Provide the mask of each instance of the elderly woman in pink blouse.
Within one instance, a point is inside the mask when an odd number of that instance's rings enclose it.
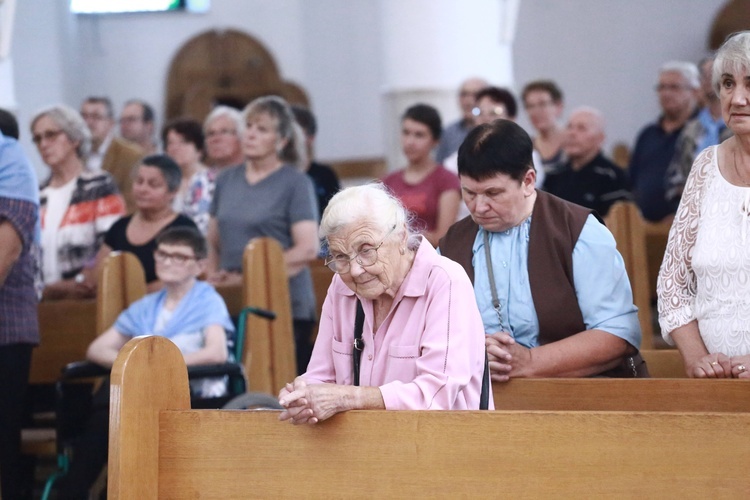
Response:
[[[319,235],[327,240],[330,255],[326,263],[335,273],[323,306],[318,335],[307,371],[280,390],[279,403],[286,408],[279,418],[297,424],[314,424],[342,411],[354,409],[479,409],[484,366],[484,330],[470,281],[460,265],[439,255],[427,241],[410,231],[406,209],[380,183],[346,188],[332,198],[322,218]],[[355,326],[359,302],[364,313],[359,356],[355,356]],[[359,357],[358,370],[355,374],[355,357]]]

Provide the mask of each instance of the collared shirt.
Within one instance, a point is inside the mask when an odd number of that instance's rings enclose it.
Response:
[[[531,216],[520,225],[503,232],[489,232],[492,264],[498,297],[500,302],[500,319],[494,310],[484,249],[484,229],[480,228],[473,244],[473,265],[475,273],[474,290],[486,333],[505,331],[512,335],[518,343],[528,348],[538,347],[539,325],[529,283],[528,266],[528,246],[531,221]],[[573,272],[576,295],[586,328],[602,330],[623,339],[637,348],[641,341],[641,333],[636,308],[633,303],[632,292],[622,258],[616,249],[612,234],[591,214],[585,224],[573,251]]]
[[[722,117],[721,116],[715,120],[706,106],[699,111],[697,118],[701,123],[703,130],[703,135],[699,137],[695,154],[696,156],[705,149],[711,146],[720,144],[721,140],[721,135],[726,126]]]
[[[361,386],[378,386],[387,409],[478,409],[484,365],[484,331],[469,279],[459,264],[439,255],[426,240],[422,239],[411,268],[396,294],[390,311],[377,330],[373,332],[373,300],[362,299],[365,318],[362,337],[366,343],[361,357],[360,376]],[[322,311],[318,336],[307,372],[303,375],[308,383],[333,383],[351,386],[353,378],[352,352],[356,304],[355,293],[336,274],[329,289]]]
[[[677,141],[682,131],[682,127],[667,133],[661,126],[661,120],[642,129],[638,137],[631,158],[628,170],[635,200],[645,219],[652,221],[658,221],[667,216],[675,213],[679,200],[668,201],[666,192],[667,186],[667,170],[675,154]]]
[[[89,171],[97,173],[102,171],[102,165],[104,157],[113,139],[114,135],[111,131],[105,138],[96,151],[92,149],[86,159],[86,166]]]
[[[570,161],[560,165],[554,170],[548,173],[544,190],[563,199],[597,211],[602,217],[606,216],[610,208],[616,201],[630,199],[627,175],[625,171],[604,157],[600,152],[588,163],[579,169],[574,170]]]
[[[13,265],[0,289],[0,345],[8,345],[18,343],[36,344],[39,340],[37,313],[37,294],[35,284],[36,272],[38,268],[39,212],[38,189],[34,170],[15,139],[3,137],[0,133],[0,220],[8,221],[14,228],[21,239],[22,245],[21,255]]]

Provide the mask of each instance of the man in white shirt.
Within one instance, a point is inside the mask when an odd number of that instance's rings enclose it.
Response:
[[[139,146],[114,136],[114,128],[115,122],[112,104],[109,98],[103,97],[88,97],[81,105],[81,115],[89,128],[92,136],[91,151],[86,161],[87,169],[93,172],[104,170],[111,174],[115,180],[126,202],[128,213],[135,209],[132,194],[132,186],[131,171],[145,154]]]

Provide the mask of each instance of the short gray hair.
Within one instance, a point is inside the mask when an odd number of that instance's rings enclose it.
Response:
[[[700,86],[700,77],[697,65],[691,62],[679,61],[671,61],[664,64],[660,67],[659,74],[670,72],[678,73],[682,75],[687,84],[693,89],[698,89]]]
[[[407,235],[407,246],[411,249],[415,249],[419,244],[419,235],[413,230],[409,213],[399,199],[395,196],[380,182],[366,184],[347,188],[340,191],[332,197],[323,214],[319,230],[319,237],[327,239],[339,233],[346,228],[354,224],[358,225],[367,222],[381,229],[384,235],[394,228],[398,229],[390,234],[389,238],[400,239],[405,231]]]
[[[729,73],[736,76],[740,73],[750,71],[750,31],[742,31],[730,35],[717,52],[714,60],[712,74],[712,86],[718,95],[720,91],[720,79],[722,74]]]
[[[264,96],[256,99],[246,106],[242,113],[245,123],[250,119],[256,116],[264,113],[270,115],[277,123],[276,131],[280,139],[287,141],[285,145],[277,154],[280,160],[284,162],[299,166],[300,162],[297,145],[300,139],[295,132],[294,124],[296,123],[293,113],[289,105],[283,98],[276,96]]]
[[[55,122],[72,142],[78,142],[76,153],[79,159],[85,159],[89,154],[91,147],[91,133],[79,112],[68,106],[61,104],[57,104],[41,110],[35,114],[31,122],[30,128],[32,132],[36,122],[43,117],[48,117]]]
[[[227,117],[235,124],[236,134],[240,139],[244,131],[245,123],[242,113],[238,110],[229,106],[219,105],[212,109],[212,110],[204,120],[203,125],[204,134],[207,134],[207,129],[211,122],[221,117]]]

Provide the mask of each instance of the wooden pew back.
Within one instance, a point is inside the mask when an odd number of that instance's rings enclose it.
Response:
[[[247,315],[243,361],[249,381],[250,391],[263,392],[275,395],[285,383],[294,379],[296,375],[296,358],[288,280],[281,245],[272,238],[264,237],[251,240],[246,247],[243,260],[243,303],[248,306],[259,307],[273,311],[276,315],[276,319],[271,321],[252,315]]]
[[[98,335],[96,316],[97,305],[96,301],[92,300],[76,300],[42,301],[38,307],[38,313],[40,333],[40,345],[33,350],[30,373],[30,384],[54,383],[59,379],[63,368],[69,363],[84,359],[88,346]]]
[[[679,493],[692,497],[745,496],[748,486],[747,465],[750,455],[750,413],[691,412],[465,411],[354,411],[340,414],[318,425],[296,427],[277,420],[277,412],[189,410],[187,375],[179,350],[169,341],[158,336],[132,340],[122,349],[112,372],[109,463],[109,498],[301,498],[318,497],[429,498],[482,497],[605,497],[609,498],[672,497]],[[726,456],[729,449],[730,460],[714,460],[704,458]]]
[[[114,324],[119,314],[137,300],[143,297],[146,293],[145,273],[139,259],[133,254],[128,252],[114,251],[109,254],[102,263],[98,277],[97,294],[97,334],[101,334]]]
[[[738,380],[660,379],[625,379],[580,378],[576,379],[513,379],[506,383],[493,383],[493,393],[496,410],[548,411],[618,411],[661,412],[750,412],[750,385]]]

